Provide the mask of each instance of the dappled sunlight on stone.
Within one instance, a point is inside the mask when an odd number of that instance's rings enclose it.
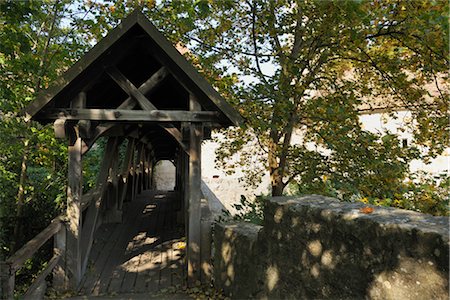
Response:
[[[281,221],[283,217],[283,210],[281,207],[277,209],[274,215],[274,219],[275,223],[281,223]]]
[[[310,270],[310,274],[315,278],[317,279],[319,277],[320,273],[320,269],[319,264],[315,263],[317,264],[314,264]]]
[[[275,266],[270,266],[267,268],[266,275],[266,281],[268,290],[271,291],[275,288],[279,280],[279,272],[277,267]]]
[[[227,266],[227,276],[232,280],[234,280],[234,274],[235,276],[234,270],[234,266],[231,264]]]
[[[322,252],[322,245],[320,241],[319,240],[315,240],[310,242],[307,244],[308,251],[309,249],[310,254],[316,257],[320,256]]]
[[[232,250],[230,244],[231,243],[225,242],[222,244],[221,253],[223,261],[227,264],[231,261],[231,252]]]
[[[328,250],[324,251],[321,257],[321,262],[324,267],[328,269],[334,269],[336,264],[333,252],[332,250]]]
[[[448,294],[448,283],[439,273],[434,264],[430,261],[415,260],[410,258],[401,257],[397,267],[392,270],[382,272],[376,275],[368,291],[369,296],[373,298],[392,299],[412,299],[426,295],[427,299],[445,299],[442,295]]]
[[[246,223],[216,224],[214,240],[217,245],[220,263],[215,264],[216,284],[233,298],[280,299],[378,299],[448,299],[448,278],[449,220],[445,217],[435,217],[391,208],[377,207],[369,214],[360,211],[362,204],[341,202],[321,196],[313,195],[295,199],[278,197],[268,200],[264,212],[264,227]],[[219,253],[225,242],[228,248],[226,252]],[[229,262],[225,265],[224,258]]]

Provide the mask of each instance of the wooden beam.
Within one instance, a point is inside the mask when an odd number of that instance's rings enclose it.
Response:
[[[136,100],[141,108],[145,110],[154,110],[155,106],[138,90],[134,84],[130,81],[114,66],[111,66],[106,69],[107,73],[129,96]]]
[[[79,135],[78,126],[73,126],[69,139],[69,144],[68,155],[69,159],[68,166],[68,179],[67,202],[68,231],[67,238],[67,247],[66,251],[67,255],[67,266],[70,272],[69,279],[69,283],[70,287],[75,289],[78,285],[81,279],[82,274],[81,269],[81,235],[82,221],[81,206],[82,184],[82,169],[81,146],[81,139]]]
[[[160,86],[161,83],[166,79],[169,74],[168,70],[164,67],[161,67],[158,71],[153,74],[150,78],[141,85],[138,89],[142,94],[150,93]],[[84,145],[83,153],[87,152],[90,148],[94,144],[96,140],[106,132],[108,132],[111,127],[115,126],[115,124],[99,124],[95,129],[88,143]],[[137,101],[131,97],[128,97],[122,104],[117,107],[117,109],[124,109],[131,110],[135,108],[137,104]]]
[[[16,271],[23,267],[24,263],[29,259],[32,258],[36,251],[50,239],[60,230],[62,226],[61,222],[63,217],[59,216],[52,220],[49,226],[48,226],[38,234],[34,238],[29,241],[12,256],[6,261],[11,264],[14,271]]]
[[[38,278],[34,279],[31,285],[27,290],[23,297],[24,300],[31,299],[35,299],[39,297],[40,292],[38,289],[44,285],[46,288],[46,281],[45,283],[46,278],[53,270],[58,264],[61,258],[61,253],[58,252],[54,254],[54,255],[50,260],[47,265],[45,269],[39,273]]]
[[[162,67],[156,72],[146,81],[138,88],[138,91],[144,94],[150,93],[160,86],[161,83],[166,79],[169,74],[168,70],[164,67]],[[118,107],[116,108],[121,109],[133,109],[137,104],[137,103],[134,98],[130,97],[129,97]]]
[[[10,263],[6,262],[0,261],[0,299],[5,299],[10,300],[14,299],[15,275],[16,271],[12,268]]]
[[[55,136],[56,138],[65,139],[66,137],[66,129],[65,127],[66,119],[56,119],[54,122],[54,128]]]
[[[81,263],[82,257],[81,240],[82,218],[81,202],[82,194],[82,144],[82,140],[80,136],[78,124],[69,129],[68,164],[68,176],[67,205],[66,214],[68,218],[68,224],[66,256],[66,262],[69,273],[69,284],[71,288],[75,289],[81,281],[82,273]],[[84,107],[86,102],[86,94],[82,91],[71,103],[72,108],[78,109]]]
[[[123,203],[126,197],[128,188],[128,178],[129,180],[130,171],[132,163],[133,154],[135,139],[128,139],[128,142],[125,156],[123,165],[122,166],[121,174],[122,186],[121,193],[119,196],[119,209],[122,209]]]
[[[102,121],[113,122],[119,122],[130,123],[137,122],[141,123],[146,122],[209,122],[215,120],[217,117],[217,112],[201,111],[195,112],[172,110],[153,110],[149,111],[133,110],[103,109],[74,109],[70,110],[64,109],[53,109],[47,111],[45,114],[46,118],[53,119],[80,120]]]
[[[187,256],[188,278],[188,284],[192,285],[201,279],[201,146],[203,135],[202,123],[190,123],[190,130],[189,157],[189,171],[188,204],[188,217]],[[191,94],[190,101],[190,110],[198,110],[202,108]]]
[[[117,68],[113,67],[109,67],[107,71],[111,78],[116,81],[116,83],[132,98],[124,100],[126,101],[122,105],[124,106],[133,105],[129,102],[133,99],[138,102],[141,108],[148,111],[157,110],[157,108],[143,95],[146,89],[145,86],[141,89],[137,89]],[[184,151],[188,151],[186,146],[180,138],[181,134],[178,129],[172,125],[168,124],[163,126],[162,126],[169,134],[173,136],[183,149]],[[159,84],[167,75],[168,71],[164,68],[162,72],[161,69],[156,73],[156,77],[154,83],[148,84],[148,89],[156,84]],[[215,120],[216,122],[218,119],[219,113],[217,113]],[[157,76],[161,76],[162,79],[157,80]],[[157,73],[161,71],[162,74],[157,74]],[[148,79],[151,80],[152,78]]]
[[[62,292],[67,290],[68,279],[67,275],[66,266],[66,258],[65,260],[66,254],[66,226],[67,225],[63,224],[58,232],[54,236],[54,255],[59,253],[61,254],[61,258],[58,263],[53,270],[52,287],[57,291]]]

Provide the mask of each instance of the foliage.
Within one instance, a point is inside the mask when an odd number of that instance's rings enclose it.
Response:
[[[153,1],[112,2],[106,1],[96,6],[104,9],[100,19],[112,25],[131,8],[140,7],[174,42],[180,42],[189,46],[187,57],[204,67],[200,70],[238,108],[247,121],[245,126],[224,132],[226,137],[218,151],[220,166],[233,169],[237,166],[250,166],[247,178],[250,184],[257,182],[261,170],[268,170],[271,175],[273,194],[280,195],[287,184],[294,181],[303,184],[311,184],[320,179],[322,170],[330,169],[340,179],[344,194],[363,189],[378,197],[384,197],[408,175],[408,163],[415,158],[427,159],[440,153],[447,145],[448,134],[447,109],[448,90],[445,73],[448,68],[448,3],[444,1],[272,1],[254,0],[237,2],[229,1],[162,1],[158,4]],[[418,152],[414,147],[402,150],[397,136],[390,133],[375,135],[363,130],[357,115],[374,104],[392,111],[394,107],[405,107],[412,111],[413,117],[407,126],[414,133],[416,146],[427,146],[427,152]],[[258,139],[258,153],[263,153],[257,159],[258,170],[254,169],[255,147],[249,144]],[[296,131],[304,136],[303,143],[293,145],[291,138]],[[429,95],[429,85],[436,87],[436,93]],[[316,145],[321,150],[307,148],[308,143]],[[373,182],[369,186],[362,182]],[[315,169],[320,171],[313,176]]]
[[[0,211],[0,261],[10,255],[46,227],[53,218],[60,213],[65,204],[67,165],[67,147],[64,141],[56,140],[51,126],[45,126],[29,121],[20,112],[41,90],[45,88],[73,63],[90,46],[82,31],[83,15],[80,16],[73,1],[68,0],[22,1],[5,0],[0,2],[0,137]],[[50,241],[17,274],[18,291],[32,278],[51,254],[52,246]]]
[[[281,195],[288,183],[298,187],[298,192],[320,192],[347,199],[359,194],[361,199],[439,214],[443,214],[449,196],[444,195],[449,179],[441,180],[441,186],[430,180],[415,184],[407,166],[412,159],[428,160],[441,153],[448,143],[448,43],[448,1],[309,1],[277,0],[220,1],[120,0],[89,1],[67,0],[24,1],[2,0],[0,4],[0,182],[0,260],[48,224],[50,220],[64,205],[66,162],[66,144],[54,138],[51,128],[27,121],[19,113],[39,91],[46,87],[133,9],[142,9],[173,43],[187,46],[190,51],[184,54],[214,86],[233,104],[246,119],[244,126],[223,132],[225,137],[218,152],[219,164],[228,171],[238,166],[248,166],[246,179],[251,183],[257,183],[261,174],[266,170],[271,174],[272,195]],[[407,147],[400,147],[399,136],[390,132],[375,134],[363,129],[358,117],[360,111],[369,110],[374,103],[392,113],[394,105],[410,109],[412,117],[405,127],[414,134],[414,143]],[[85,165],[85,188],[91,187],[96,170],[94,166],[100,152],[94,150]],[[241,215],[243,219],[256,220],[260,214],[260,204],[241,199],[244,208]],[[32,225],[22,222],[28,215],[40,215]],[[293,143],[292,135],[299,132],[304,139],[299,143]]]
[[[252,200],[247,198],[243,195],[241,195],[240,203],[233,204],[232,206],[237,212],[233,217],[234,220],[243,221],[253,223],[258,225],[262,225],[263,221],[263,208],[265,197],[263,196],[257,196]]]
[[[337,178],[324,176],[321,180],[312,185],[299,185],[293,182],[288,188],[288,193],[292,195],[317,194],[339,198],[345,201],[356,201],[368,204],[384,206],[401,208],[439,216],[446,216],[450,215],[449,203],[450,195],[450,177],[446,174],[442,174],[436,178],[426,173],[418,173],[403,182],[399,183],[391,193],[380,196],[365,193],[360,190],[355,190],[353,194],[345,195],[341,194],[340,184]]]

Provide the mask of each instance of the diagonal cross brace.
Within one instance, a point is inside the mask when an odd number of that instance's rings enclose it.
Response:
[[[106,69],[107,74],[128,94],[128,95],[137,102],[142,109],[148,111],[157,109],[148,99],[143,93],[145,88],[140,89],[136,88],[132,82],[128,80],[125,75],[118,70],[115,66],[111,66]],[[187,153],[188,149],[186,145],[182,142],[182,136],[181,132],[177,128],[170,124],[160,125],[160,126],[173,137],[179,143],[183,150]],[[121,106],[127,103],[126,105],[131,101],[127,98]],[[130,107],[134,107],[131,103],[130,103]],[[143,86],[146,84],[144,82]]]

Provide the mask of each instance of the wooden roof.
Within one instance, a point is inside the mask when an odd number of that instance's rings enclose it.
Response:
[[[201,123],[207,138],[211,128],[239,125],[243,119],[174,47],[151,23],[141,12],[135,11],[125,19],[75,64],[48,89],[44,91],[24,110],[31,118],[43,124],[54,122],[56,135],[60,137],[66,136],[68,126],[79,125],[83,141],[83,153],[89,150],[98,138],[104,136],[117,136],[134,138],[151,149],[154,159],[174,159],[180,149],[188,151],[187,139],[189,131],[189,123]]]
[[[86,54],[49,88],[41,93],[25,110],[33,119],[42,123],[47,123],[53,121],[42,113],[49,109],[62,108],[70,108],[71,102],[81,90],[86,93],[86,108],[107,109],[117,109],[129,95],[110,75],[107,71],[110,66],[115,66],[135,87],[140,87],[154,74],[163,67],[168,73],[164,81],[160,83],[157,89],[152,89],[150,94],[144,94],[158,110],[189,110],[189,95],[194,95],[204,111],[217,112],[217,121],[214,126],[221,126],[239,125],[243,120],[237,111],[228,103],[221,96],[173,46],[140,11],[135,11],[125,19],[104,38]]]

